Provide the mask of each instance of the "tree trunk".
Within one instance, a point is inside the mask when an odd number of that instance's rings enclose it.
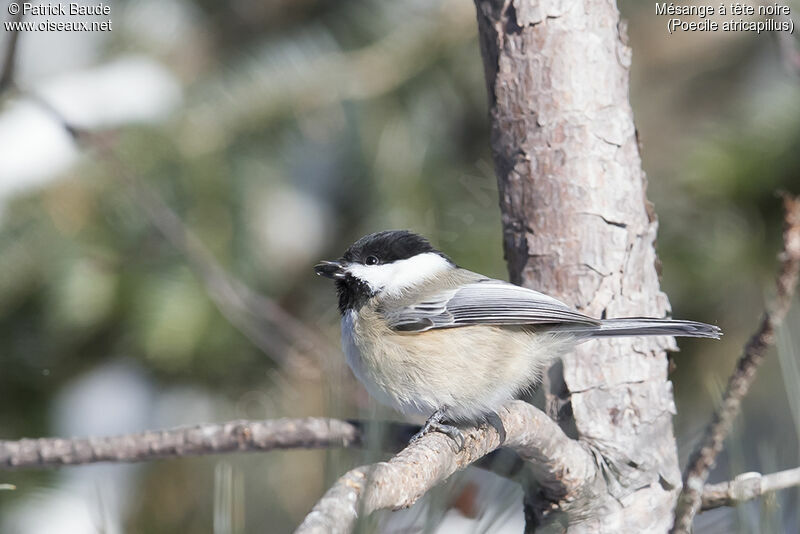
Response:
[[[631,54],[615,2],[608,0],[476,0],[481,47],[486,75],[491,123],[491,143],[499,186],[506,257],[512,282],[545,291],[595,317],[664,316],[669,312],[668,298],[660,291],[654,242],[658,223],[645,194],[646,179],[642,170],[632,112],[628,99]],[[548,410],[594,451],[606,478],[610,498],[588,504],[581,514],[570,511],[567,532],[666,532],[671,524],[672,510],[681,479],[671,418],[675,410],[665,351],[675,342],[670,338],[633,338],[585,343],[547,375]],[[544,502],[528,506],[529,524],[551,524],[556,516]],[[525,501],[537,503],[533,495]]]

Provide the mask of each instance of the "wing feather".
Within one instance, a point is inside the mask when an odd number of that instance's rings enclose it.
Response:
[[[573,324],[597,326],[600,322],[580,313],[554,298],[539,292],[497,280],[484,279],[454,288],[441,291],[428,295],[418,302],[407,304],[384,314],[390,327],[398,331],[411,332],[420,332],[432,329],[447,328],[481,324],[495,325]]]

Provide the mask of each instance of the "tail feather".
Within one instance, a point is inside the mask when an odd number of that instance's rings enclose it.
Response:
[[[675,336],[708,338],[719,339],[722,335],[721,329],[716,326],[698,322],[682,320],[647,318],[620,318],[603,320],[598,328],[587,330],[586,333],[591,337],[653,336]]]

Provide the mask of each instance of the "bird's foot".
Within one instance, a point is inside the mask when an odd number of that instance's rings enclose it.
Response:
[[[445,413],[446,408],[440,408],[430,416],[421,429],[411,438],[410,443],[414,442],[431,432],[439,432],[446,435],[455,441],[459,451],[463,450],[465,443],[465,439],[463,434],[460,429],[452,425],[444,424],[442,422],[446,416]]]

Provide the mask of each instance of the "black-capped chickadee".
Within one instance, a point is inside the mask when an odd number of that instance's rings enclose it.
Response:
[[[433,430],[443,432],[463,445],[463,437],[457,428],[442,422],[474,422],[494,414],[501,405],[537,383],[546,367],[554,360],[590,338],[616,336],[679,336],[719,338],[722,332],[718,327],[697,322],[654,318],[594,319],[547,295],[460,268],[424,238],[408,231],[386,231],[365,236],[349,247],[339,260],[322,262],[315,267],[316,273],[335,280],[338,293],[343,349],[350,368],[374,398],[404,413],[423,414],[430,417],[415,439]]]

